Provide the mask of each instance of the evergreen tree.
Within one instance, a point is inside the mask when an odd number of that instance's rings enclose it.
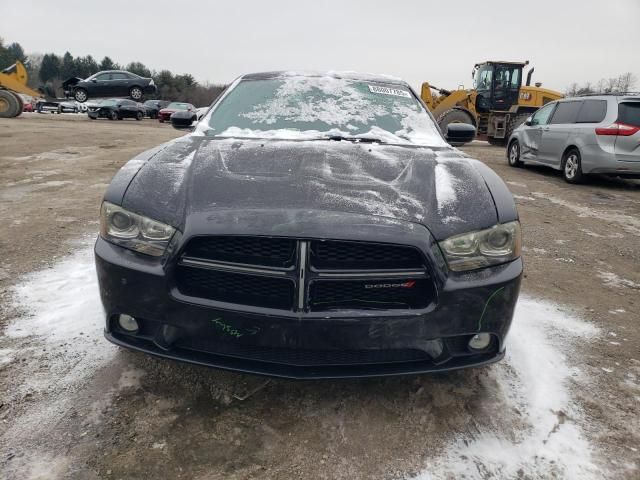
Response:
[[[110,57],[106,56],[102,59],[102,60],[99,65],[99,70],[117,70],[120,68]]]
[[[74,57],[67,51],[64,55],[62,59],[62,63],[60,69],[60,75],[63,80],[76,76],[76,70],[74,61]]]
[[[45,54],[43,57],[39,72],[40,80],[45,83],[54,79],[60,77],[60,59],[54,54]]]

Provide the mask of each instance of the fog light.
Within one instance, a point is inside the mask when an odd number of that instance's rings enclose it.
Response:
[[[125,331],[130,333],[134,333],[138,331],[139,327],[138,322],[135,318],[129,315],[125,314],[120,314],[118,317],[118,323],[121,328]]]
[[[491,335],[487,333],[480,333],[473,336],[469,341],[468,345],[470,349],[475,350],[482,350],[486,349],[489,345],[491,341]]]

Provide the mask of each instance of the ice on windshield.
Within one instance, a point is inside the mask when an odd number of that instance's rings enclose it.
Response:
[[[432,119],[411,92],[403,84],[388,84],[325,76],[299,76],[295,75],[262,80],[242,80],[210,115],[208,135],[295,139],[308,139],[326,136],[363,137],[375,138],[388,143],[409,143],[437,146],[446,145]]]

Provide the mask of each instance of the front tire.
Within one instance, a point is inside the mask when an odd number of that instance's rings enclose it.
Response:
[[[136,119],[137,121],[141,121],[143,119],[144,115],[142,112],[138,111],[136,115]]]
[[[520,159],[520,148],[518,140],[513,140],[509,146],[507,156],[509,166],[516,168],[524,165]]]
[[[6,90],[0,90],[0,118],[12,118],[18,116],[20,112],[19,111],[20,104],[17,97],[12,93]]]
[[[109,120],[116,120],[118,119],[118,115],[115,111],[111,111],[109,115]]]
[[[82,103],[86,102],[88,98],[88,94],[86,90],[82,88],[77,88],[74,93],[74,99],[80,103]]]
[[[142,98],[143,94],[142,89],[139,87],[132,87],[129,92],[130,97],[134,100],[138,101]]]
[[[581,155],[577,149],[571,149],[565,153],[562,162],[562,170],[565,181],[572,184],[579,184],[585,182],[585,176],[582,171],[581,162]]]

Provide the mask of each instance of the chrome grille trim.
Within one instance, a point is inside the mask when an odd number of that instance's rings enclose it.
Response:
[[[298,295],[298,299],[297,306],[299,311],[303,311],[305,309],[306,291],[306,273],[308,262],[308,241],[299,241],[299,253],[300,257],[299,264]]]
[[[179,264],[187,266],[212,269],[217,270],[222,270],[230,272],[249,273],[257,273],[267,275],[287,276],[287,271],[279,269],[247,267],[240,264],[236,264],[216,262],[188,257],[183,257],[179,262]]]

